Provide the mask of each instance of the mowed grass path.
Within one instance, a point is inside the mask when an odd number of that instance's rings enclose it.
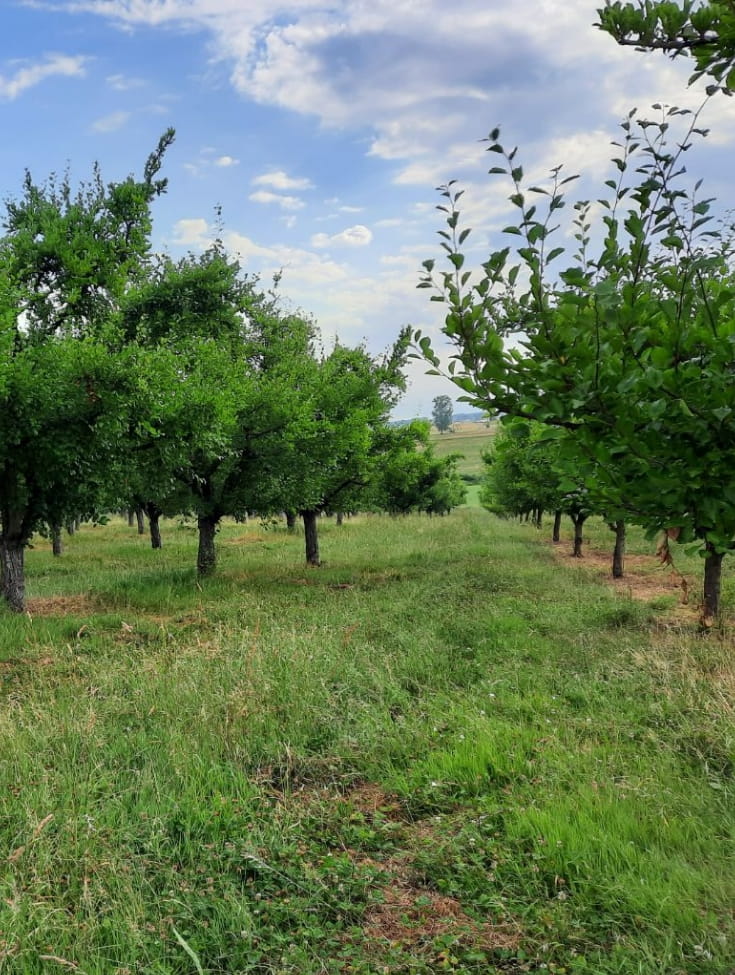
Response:
[[[198,586],[193,573],[196,539],[193,529],[166,524],[162,553],[120,524],[82,530],[55,561],[42,541],[28,555],[30,613],[17,618],[0,612],[0,831],[3,861],[0,907],[0,972],[108,974],[538,972],[731,974],[735,967],[733,646],[728,632],[703,638],[677,626],[656,626],[652,607],[614,591],[583,569],[566,569],[535,531],[469,508],[442,519],[364,517],[322,528],[323,569],[305,570],[301,539],[278,529],[228,524],[219,537],[221,563],[217,577]]]

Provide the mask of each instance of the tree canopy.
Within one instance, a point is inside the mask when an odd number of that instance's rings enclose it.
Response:
[[[456,347],[450,374],[469,402],[572,431],[574,448],[584,459],[582,473],[604,487],[611,506],[654,531],[676,526],[680,540],[698,541],[706,554],[704,603],[706,619],[718,611],[720,562],[735,536],[735,501],[730,474],[735,464],[735,392],[732,375],[735,304],[729,230],[712,229],[711,201],[700,194],[700,184],[686,185],[681,159],[697,132],[697,117],[669,108],[658,121],[637,118],[633,111],[623,123],[623,134],[604,193],[595,205],[579,200],[567,230],[577,249],[574,255],[552,241],[570,180],[557,168],[546,186],[528,186],[515,149],[506,150],[493,130],[487,144],[495,162],[489,173],[508,178],[517,218],[505,231],[519,246],[495,249],[475,274],[465,267],[464,245],[470,229],[460,229],[459,193],[452,183],[443,188],[449,269],[435,276],[433,259],[426,262],[422,283],[447,305],[444,333]],[[427,337],[415,336],[435,370],[440,365]],[[685,131],[674,136],[670,127],[684,119]],[[556,273],[550,266],[564,254],[567,260]]]
[[[146,162],[142,178],[104,184],[96,167],[91,181],[73,192],[67,177],[37,184],[27,172],[20,198],[6,202],[5,233],[0,242],[0,320],[2,356],[0,360],[0,564],[3,595],[12,609],[24,609],[24,549],[33,533],[44,523],[57,525],[62,517],[94,511],[111,480],[119,475],[137,389],[134,351],[111,344],[111,322],[123,296],[139,273],[149,251],[151,203],[166,187],[165,180],[157,178],[166,150],[173,140],[173,130],[167,130]]]
[[[453,404],[451,398],[447,395],[442,395],[434,398],[433,402],[432,419],[437,430],[441,433],[446,432],[452,428],[453,414]]]

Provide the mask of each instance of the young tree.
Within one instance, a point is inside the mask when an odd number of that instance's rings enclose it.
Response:
[[[372,504],[379,509],[394,514],[407,514],[415,511],[430,514],[446,514],[466,500],[466,490],[456,467],[460,455],[453,454],[443,458],[435,457],[430,440],[430,427],[427,421],[415,421],[407,426],[386,431],[388,443],[381,461],[379,474],[373,484]]]
[[[302,390],[305,406],[301,421],[293,426],[288,434],[290,458],[286,466],[288,476],[284,488],[284,509],[298,510],[305,525],[306,563],[317,566],[320,561],[317,520],[320,513],[357,509],[380,469],[390,445],[387,424],[389,414],[405,387],[404,368],[410,333],[407,329],[402,331],[392,349],[383,357],[373,358],[362,348],[347,348],[337,345],[327,357],[313,359],[309,377],[305,380]]]
[[[447,395],[436,396],[433,402],[432,416],[434,424],[439,433],[443,433],[451,430],[453,419],[453,404],[451,398]]]
[[[680,540],[697,541],[705,556],[703,619],[709,622],[718,612],[721,563],[735,536],[735,496],[728,487],[735,460],[735,391],[731,380],[735,332],[735,294],[729,260],[730,240],[709,228],[711,201],[680,185],[680,158],[697,130],[695,118],[671,148],[670,126],[683,112],[670,108],[659,122],[643,120],[636,126],[633,112],[623,124],[624,138],[614,162],[617,177],[606,182],[611,192],[600,200],[601,224],[598,235],[591,234],[592,211],[588,204],[578,203],[572,233],[579,245],[571,263],[555,277],[548,267],[565,249],[551,246],[552,223],[563,206],[566,181],[556,169],[548,187],[527,187],[514,150],[506,153],[495,130],[488,148],[503,165],[493,166],[490,173],[507,174],[514,188],[510,198],[520,216],[506,231],[521,241],[517,252],[526,273],[526,286],[506,247],[492,253],[473,284],[461,248],[468,231],[458,231],[457,195],[451,184],[445,188],[450,269],[434,280],[434,261],[425,262],[424,287],[437,287],[448,308],[444,331],[455,346],[455,380],[470,402],[573,431],[574,444],[604,487],[616,511],[624,511],[652,532],[677,525]],[[418,337],[423,350],[436,369],[439,363],[427,339]],[[540,217],[530,196],[548,200]]]
[[[133,492],[166,513],[184,512],[196,515],[199,533],[198,575],[210,575],[216,564],[215,536],[222,517],[252,510],[267,512],[280,503],[288,428],[298,422],[304,373],[311,358],[313,328],[305,319],[281,314],[274,295],[260,292],[255,281],[241,275],[240,268],[217,244],[199,257],[190,256],[178,262],[162,258],[142,286],[128,296],[119,322],[124,342],[134,340],[152,351],[149,359],[156,373],[146,385],[153,395],[144,412],[158,419],[147,424],[147,435],[136,455]]]
[[[157,179],[165,151],[174,138],[169,129],[149,158],[140,181],[131,176],[119,183],[104,184],[97,168],[91,182],[74,193],[67,177],[38,186],[27,173],[21,198],[6,203],[5,234],[0,241],[0,569],[3,595],[10,608],[22,612],[25,602],[24,549],[33,533],[43,521],[51,526],[94,511],[100,496],[117,473],[129,411],[136,394],[135,356],[128,349],[112,349],[108,341],[111,316],[148,253],[151,203],[165,189],[166,181]]]
[[[486,469],[480,496],[482,505],[494,513],[521,517],[531,515],[535,524],[540,528],[543,512],[563,510],[563,494],[558,466],[558,449],[546,439],[547,428],[542,424],[517,421],[507,425],[493,439],[491,448],[482,455]]]

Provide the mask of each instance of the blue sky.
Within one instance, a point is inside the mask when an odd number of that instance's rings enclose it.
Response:
[[[479,140],[498,124],[526,167],[538,179],[561,162],[569,173],[584,171],[583,195],[593,195],[607,175],[606,164],[619,122],[634,104],[642,111],[656,101],[694,108],[701,100],[702,90],[687,89],[688,63],[621,49],[593,27],[597,5],[583,0],[487,0],[176,0],[0,0],[0,110],[3,122],[0,186],[4,197],[18,194],[26,167],[38,180],[69,167],[74,180],[85,179],[97,159],[107,180],[138,172],[166,126],[174,126],[178,137],[164,164],[170,191],[155,206],[154,244],[176,256],[205,246],[212,234],[216,206],[222,206],[226,243],[247,270],[265,277],[282,268],[282,291],[292,304],[314,315],[328,345],[336,335],[347,345],[364,341],[374,353],[386,348],[405,323],[437,335],[441,308],[416,289],[421,261],[438,255],[437,185],[456,177],[466,189],[464,201],[477,259],[502,242],[498,231],[508,222],[507,187],[486,175],[489,161]],[[703,119],[713,135],[686,160],[693,175],[705,177],[708,192],[730,209],[735,100],[717,97],[706,107]],[[429,415],[434,396],[458,390],[413,364],[409,391],[396,416]]]

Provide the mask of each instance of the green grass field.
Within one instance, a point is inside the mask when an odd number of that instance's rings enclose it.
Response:
[[[456,466],[460,474],[475,479],[481,478],[486,470],[481,455],[487,450],[498,427],[497,422],[487,425],[483,422],[463,422],[456,424],[451,432],[440,434],[435,430],[432,431],[431,440],[436,456],[441,457],[456,453],[462,455]],[[476,484],[468,484],[468,492],[467,505],[479,505],[478,495],[480,487]]]
[[[624,587],[612,589],[591,561],[574,564],[544,541],[546,533],[468,507],[445,518],[362,517],[322,527],[323,568],[305,569],[301,539],[280,528],[227,524],[220,535],[218,576],[199,585],[194,574],[196,536],[192,528],[164,522],[164,551],[156,552],[119,521],[77,533],[61,560],[52,558],[43,539],[28,553],[29,613],[20,617],[0,612],[0,830],[4,861],[0,907],[0,974],[199,975],[246,973],[602,973],[606,975],[729,975],[735,970],[733,639],[730,627],[704,638],[675,612],[674,596],[635,601]],[[724,597],[735,610],[735,588],[728,568]],[[600,546],[609,541],[603,525],[589,531]],[[651,547],[634,537],[633,555]]]

